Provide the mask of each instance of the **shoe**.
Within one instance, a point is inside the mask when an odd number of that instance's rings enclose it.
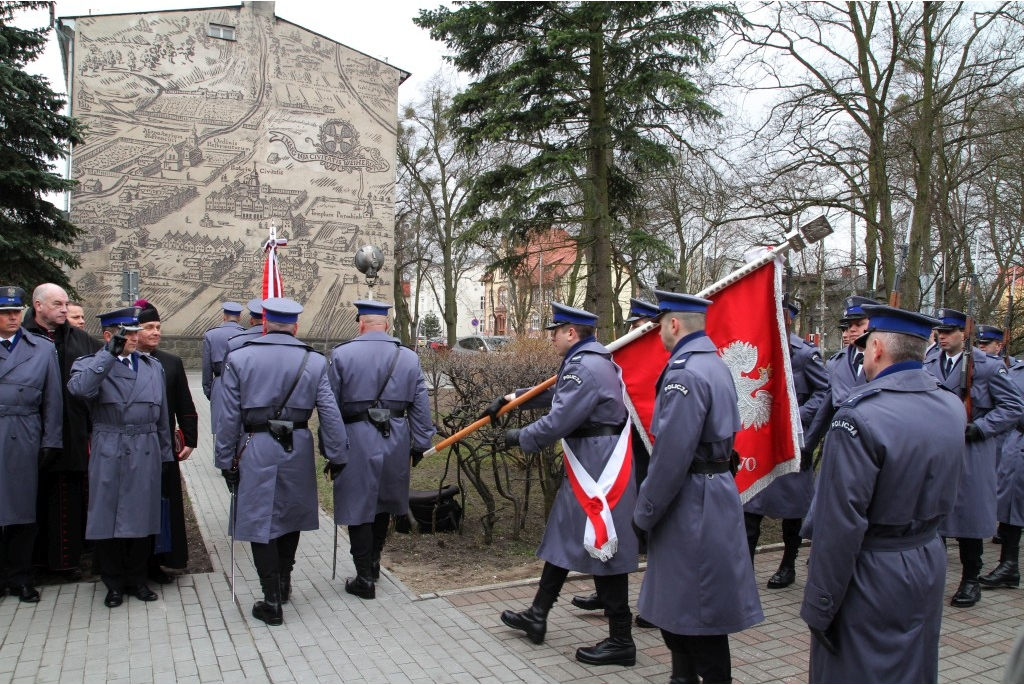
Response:
[[[637,615],[635,621],[636,626],[640,628],[647,629],[657,628],[658,627],[638,614]]]
[[[1003,561],[990,573],[979,578],[978,582],[982,588],[1018,588],[1020,583],[1020,576],[1018,562]]]
[[[280,590],[280,573],[275,573],[265,576],[261,576],[260,580],[264,595],[264,600],[256,602],[252,610],[252,616],[271,626],[278,626],[283,624],[283,613]]]
[[[1002,539],[998,534],[994,536],[993,536],[991,540],[992,544],[995,545],[1001,545],[1002,543]]]
[[[589,611],[604,610],[604,605],[596,592],[588,596],[574,596],[571,601],[572,605],[583,610]]]
[[[40,601],[40,593],[32,585],[24,584],[26,585],[15,586],[11,586],[10,589],[12,595],[17,594],[21,602],[30,603],[35,603]]]
[[[345,588],[346,592],[366,600],[370,600],[375,599],[375,584],[368,576],[357,575],[355,578],[347,579],[345,583]]]
[[[524,631],[529,639],[535,644],[542,644],[546,635],[547,619],[548,610],[541,609],[538,605],[534,605],[524,611],[515,612],[508,610],[503,611],[500,617],[502,622],[507,626],[515,629]]]
[[[609,637],[603,640],[593,647],[587,648],[581,648],[576,651],[576,661],[590,665],[609,665],[634,666],[636,662],[636,647],[631,635],[631,618],[628,614],[615,618],[609,618]]]
[[[161,585],[166,585],[174,582],[174,577],[167,573],[162,568],[156,568],[149,571],[148,576],[149,580]]]
[[[83,574],[80,568],[71,568],[69,569],[62,570],[55,572],[59,575],[67,582],[76,582],[82,580]]]
[[[981,598],[981,589],[978,580],[975,579],[971,580],[963,580],[951,600],[951,606],[961,608],[966,608],[974,606]]]
[[[109,608],[114,608],[122,605],[123,601],[123,592],[119,590],[110,589],[105,597],[104,604]]]
[[[127,593],[140,600],[146,602],[155,601],[159,598],[157,594],[150,589],[145,583],[127,588]]]
[[[767,581],[767,588],[772,589],[779,589],[787,587],[791,585],[795,582],[795,569],[791,567],[780,566],[776,573]]]

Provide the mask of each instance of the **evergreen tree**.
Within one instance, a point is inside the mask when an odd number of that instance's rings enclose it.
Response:
[[[26,30],[12,26],[13,15],[20,10],[48,7],[48,2],[13,2],[0,4],[0,132],[0,283],[21,285],[30,292],[35,285],[44,282],[53,282],[71,290],[64,267],[78,267],[78,259],[61,246],[70,246],[81,233],[58,208],[44,198],[46,194],[70,191],[76,184],[55,172],[55,160],[66,156],[70,145],[81,143],[81,129],[75,120],[61,114],[66,101],[52,90],[46,78],[25,73],[25,66],[40,56],[45,46],[49,28]]]
[[[525,156],[508,157],[492,171],[479,176],[463,212],[479,218],[478,230],[499,232],[545,230],[555,223],[580,225],[579,243],[588,263],[585,307],[599,315],[604,335],[612,334],[614,297],[612,274],[613,237],[623,215],[643,199],[637,173],[670,165],[672,159],[666,136],[677,135],[680,120],[706,121],[718,115],[689,73],[711,58],[710,42],[721,21],[734,18],[733,9],[723,5],[668,2],[466,2],[456,9],[423,10],[415,21],[448,46],[450,63],[477,79],[454,100],[454,127],[461,143],[473,152],[490,143],[516,144]]]

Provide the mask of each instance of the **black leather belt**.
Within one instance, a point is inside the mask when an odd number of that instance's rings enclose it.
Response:
[[[265,423],[261,424],[244,424],[244,432],[249,433],[269,432],[269,423]],[[293,423],[293,430],[308,429],[308,421],[297,421]]]
[[[722,474],[730,471],[730,461],[693,461],[690,467],[689,472],[693,474],[707,475],[714,474]]]
[[[349,424],[362,421],[369,421],[369,416],[367,412],[363,411],[358,413],[343,415],[343,421],[345,424]],[[390,418],[404,418],[408,415],[408,411],[404,409],[400,410],[391,409],[390,412]]]
[[[578,428],[566,436],[568,438],[584,438],[620,435],[626,424],[613,425],[599,424],[594,425],[584,425]]]

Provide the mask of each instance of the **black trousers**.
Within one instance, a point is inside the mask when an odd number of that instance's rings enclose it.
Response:
[[[793,567],[802,539],[800,532],[803,523],[802,519],[782,519],[782,532],[784,544],[784,552],[781,566]],[[760,534],[762,521],[764,517],[760,514],[744,513],[744,521],[750,556],[753,560]]]
[[[963,580],[976,580],[979,576],[982,569],[983,541],[979,538],[957,538],[959,549],[959,554],[963,570]]]
[[[266,578],[275,574],[290,573],[295,563],[295,557],[300,537],[300,532],[296,531],[285,534],[266,543],[251,542],[251,546],[255,567],[260,578]]]
[[[1002,540],[1001,549],[1000,562],[1008,562],[1019,563],[1019,549],[1022,531],[1021,527],[1012,525],[1007,523],[999,523],[998,530],[998,534]]]
[[[613,575],[594,576],[595,589],[599,598],[603,602],[605,615],[611,617],[631,617],[628,599],[628,574],[617,574]],[[544,566],[534,604],[545,611],[549,610],[556,600],[563,586],[568,574],[569,570],[547,562]]]
[[[373,522],[348,526],[350,541],[350,551],[354,561],[364,558],[368,560],[383,549],[385,543],[390,522],[390,513],[378,513],[374,518]]]
[[[32,585],[32,561],[33,547],[37,531],[37,526],[34,522],[27,524],[16,524],[0,527],[0,587],[28,585]]]
[[[40,472],[37,497],[37,516],[38,534],[35,541],[35,562],[51,570],[58,571],[79,569],[83,550],[86,543],[84,533],[87,506],[86,505],[88,488],[85,474],[78,472]]]
[[[693,676],[698,676],[706,683],[731,683],[731,659],[728,635],[702,635],[692,636],[675,634],[662,629],[662,635],[673,656],[673,679],[680,678],[687,682],[698,682]]]
[[[152,549],[152,542],[150,536],[140,538],[118,538],[95,540],[93,550],[93,564],[94,572],[101,576],[102,580],[109,590],[123,591],[125,587],[145,584],[147,576],[147,561]]]

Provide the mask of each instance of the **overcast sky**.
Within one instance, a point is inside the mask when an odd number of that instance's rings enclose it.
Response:
[[[443,45],[430,39],[427,31],[416,26],[412,20],[422,8],[433,9],[444,3],[439,0],[380,0],[374,2],[347,0],[280,0],[275,5],[276,15],[366,54],[387,62],[412,74],[399,90],[400,103],[405,104],[417,99],[421,85],[442,67]],[[135,12],[239,5],[241,2],[190,0],[57,0],[56,13],[57,18],[97,14],[113,14]],[[30,67],[31,71],[45,75],[55,90],[64,94],[66,88],[60,54],[56,38],[52,36],[44,56]],[[14,23],[25,28],[49,25],[49,11],[21,12]]]

